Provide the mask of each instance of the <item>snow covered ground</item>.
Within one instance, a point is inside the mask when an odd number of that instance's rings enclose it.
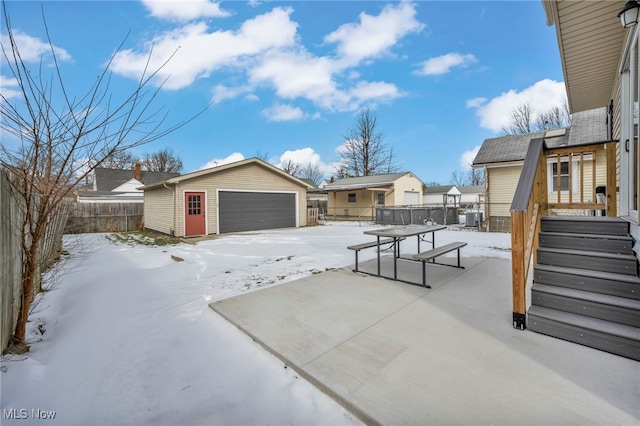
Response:
[[[113,242],[104,234],[65,236],[66,260],[47,274],[45,284],[55,288],[38,296],[38,304],[29,324],[30,352],[23,356],[3,356],[0,372],[2,425],[18,424],[105,425],[140,424],[193,425],[208,424],[313,424],[332,425],[361,423],[339,405],[296,374],[209,308],[211,302],[324,271],[353,264],[354,254],[345,246],[371,240],[363,231],[379,227],[372,224],[328,223],[322,226],[230,235],[192,244],[159,247]],[[510,258],[510,235],[447,230],[437,232],[438,245],[453,241],[468,241],[463,255]],[[360,253],[361,261],[374,258],[374,250],[366,250]]]

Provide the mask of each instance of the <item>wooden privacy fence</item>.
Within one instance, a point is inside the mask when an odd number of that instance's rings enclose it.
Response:
[[[0,278],[0,344],[3,353],[13,332],[17,320],[21,297],[21,285],[23,270],[23,251],[20,231],[25,215],[25,210],[23,205],[15,194],[11,181],[12,177],[8,170],[0,169],[0,259],[1,263]],[[60,209],[50,216],[44,236],[41,241],[38,263],[40,270],[37,277],[57,258],[61,245],[63,227],[66,217],[68,204],[64,204]],[[36,292],[40,290],[40,279],[36,283]]]
[[[317,208],[307,208],[307,226],[314,226],[318,225],[319,209]]]
[[[144,226],[144,203],[127,202],[83,203],[74,202],[69,211],[64,233],[84,233],[117,232],[142,231]]]

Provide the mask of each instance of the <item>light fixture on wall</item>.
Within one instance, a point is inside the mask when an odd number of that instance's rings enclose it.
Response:
[[[635,26],[638,22],[640,11],[640,3],[636,0],[629,0],[625,5],[621,12],[618,15],[624,28]]]

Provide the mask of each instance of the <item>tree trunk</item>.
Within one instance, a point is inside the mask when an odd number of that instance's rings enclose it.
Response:
[[[20,307],[14,333],[10,341],[7,351],[13,353],[21,354],[29,351],[29,347],[26,342],[26,326],[28,321],[30,308],[34,296],[35,286],[35,281],[38,264],[37,266],[38,243],[32,244],[25,260],[23,267],[23,276],[21,282],[21,298]]]

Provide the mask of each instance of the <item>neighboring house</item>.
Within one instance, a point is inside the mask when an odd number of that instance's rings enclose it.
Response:
[[[510,232],[510,209],[530,141],[536,138],[544,138],[547,147],[554,148],[575,146],[590,142],[602,141],[606,139],[606,108],[592,109],[572,114],[572,124],[570,128],[515,135],[486,139],[483,143],[473,162],[473,168],[483,168],[485,177],[486,211],[489,231]],[[568,158],[561,156],[559,165],[557,156],[547,157],[547,170],[548,196],[550,200],[558,199],[566,201],[568,186],[571,185],[573,197],[583,197],[584,202],[592,202],[594,197],[592,192],[581,194],[579,186],[580,173],[584,174],[585,187],[590,188],[594,178],[593,161],[590,153],[585,155],[581,167],[578,157],[574,157],[570,167]],[[605,186],[606,181],[605,152],[600,150],[596,155],[596,165],[595,172],[596,186]]]
[[[345,178],[329,183],[323,188],[328,196],[328,215],[334,217],[375,219],[375,207],[418,206],[422,204],[424,183],[411,172],[399,173]]]
[[[144,194],[145,228],[151,230],[180,237],[290,227],[306,226],[307,202],[307,190],[311,185],[258,158],[252,158],[174,177],[164,181],[142,187]]]
[[[321,213],[325,213],[327,206],[327,194],[323,189],[316,185],[314,181],[310,179],[300,179],[310,185],[310,187],[307,191],[307,206],[314,208],[319,208]]]
[[[132,170],[104,168],[99,167],[95,169],[93,175],[94,177],[91,189],[85,187],[78,191],[78,202],[83,203],[111,203],[116,202],[143,203],[143,192],[139,188],[145,185],[149,185],[181,175],[178,173],[141,171],[140,164],[136,164]]]
[[[485,201],[485,197],[484,186],[480,185],[469,185],[457,187],[461,194],[460,197],[460,206],[465,209],[469,210],[478,211],[483,211]]]
[[[443,206],[456,207],[460,206],[461,191],[454,185],[440,185],[436,186],[424,186],[423,191],[423,204],[431,206]]]

